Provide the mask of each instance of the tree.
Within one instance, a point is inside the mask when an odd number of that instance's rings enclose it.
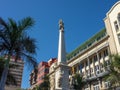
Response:
[[[74,79],[74,85],[73,85],[75,90],[82,90],[83,82],[83,80],[81,76],[79,75],[81,74],[75,74]]]
[[[9,66],[10,58],[13,56],[17,57],[15,59],[16,62],[18,59],[19,58],[23,59],[21,60],[26,60],[30,62],[30,63],[34,63],[34,64],[36,63],[34,57],[33,59],[33,54],[37,53],[36,52],[36,46],[35,41],[34,39],[29,37],[27,34],[27,30],[31,30],[29,29],[34,25],[34,21],[31,17],[27,17],[17,22],[14,20],[10,18],[9,17],[8,22],[5,22],[1,17],[0,20],[0,49],[1,55],[5,56],[6,54],[5,61],[4,69],[3,71],[0,83],[0,90],[4,90],[5,84],[7,78]]]
[[[118,86],[120,86],[120,55],[116,54],[114,55],[110,55],[111,62],[109,66],[104,65],[106,66],[105,67],[109,68],[107,70],[111,73],[105,76],[105,80],[110,82],[111,86],[110,88],[114,87],[115,88]]]
[[[43,90],[39,87],[41,86],[36,85],[38,86],[36,86],[31,90]]]
[[[39,89],[40,90],[49,90],[50,87],[49,76],[46,75],[43,79],[43,83],[40,84]]]

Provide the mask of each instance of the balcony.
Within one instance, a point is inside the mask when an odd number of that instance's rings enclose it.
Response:
[[[100,73],[96,76],[98,77],[102,77],[109,74],[110,72],[109,71],[105,71],[105,72]]]
[[[109,74],[109,71],[104,71],[106,72],[102,72],[96,75],[90,76],[92,77],[88,76],[83,79],[85,80],[84,81],[88,82],[86,81],[91,81],[104,76]]]

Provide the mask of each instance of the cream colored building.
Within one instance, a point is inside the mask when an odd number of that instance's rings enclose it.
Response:
[[[49,78],[50,82],[50,90],[55,90],[55,69],[57,66],[57,62],[56,62],[52,64],[49,70],[50,74]]]
[[[71,68],[72,74],[73,74],[77,72],[81,74],[82,74],[84,79],[87,83],[84,87],[84,90],[98,90],[105,89],[109,87],[109,82],[104,81],[103,79],[104,75],[108,74],[108,71],[104,68],[104,64],[105,62],[108,66],[110,62],[109,55],[111,54],[120,53],[120,1],[118,1],[108,12],[104,20],[105,24],[105,29],[102,30],[95,35],[91,38],[76,49],[67,56],[68,60],[68,66],[73,67]]]
[[[109,55],[112,54],[120,53],[120,1],[116,2],[107,13],[105,18],[104,19],[105,24],[105,28],[103,29],[88,40],[73,51],[67,55],[67,63],[70,68],[71,66],[71,74],[69,75],[72,75],[76,73],[81,73],[79,74],[83,75],[84,81],[86,81],[86,83],[83,88],[83,90],[104,90],[108,88],[110,84],[103,79],[103,77],[109,73],[107,69],[109,69],[109,67],[105,69],[104,67],[104,63],[106,63],[108,65],[110,64],[110,60]],[[54,77],[54,73],[53,72],[51,77],[50,75],[50,82],[52,83]],[[52,66],[51,69],[52,71],[52,68],[55,66]],[[51,88],[53,85],[54,84],[51,84]],[[53,90],[55,89],[50,89]]]

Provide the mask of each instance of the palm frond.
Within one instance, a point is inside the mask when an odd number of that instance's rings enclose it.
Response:
[[[6,49],[9,49],[10,43],[6,36],[4,32],[0,32],[0,34],[1,44],[5,45]]]
[[[23,57],[28,63],[34,65],[32,66],[37,66],[37,64],[36,59],[32,56],[25,53],[21,52],[21,54]]]
[[[117,68],[119,68],[120,70],[120,57],[117,53],[117,55],[114,55],[113,59],[114,59],[113,65]]]
[[[4,20],[0,17],[0,25],[1,25],[8,29],[8,26]],[[4,30],[3,28],[2,30]],[[0,30],[1,30],[1,29],[0,28]]]
[[[12,29],[11,33],[13,30],[17,31],[18,27],[17,28],[17,23],[11,18],[7,19],[9,20],[10,28],[11,31]]]
[[[111,62],[109,66],[110,70],[109,68],[110,74],[106,75],[104,79],[107,81],[108,81],[114,86],[118,85],[119,84],[120,86],[120,75],[119,77],[120,73],[119,74],[120,66],[120,56],[117,54],[112,54],[114,55],[110,55]]]
[[[24,48],[25,51],[31,54],[36,54],[36,48],[35,41],[36,43],[35,39],[31,38],[27,36],[26,37],[25,36],[23,40],[22,38],[22,41]]]
[[[19,21],[18,26],[19,30],[24,30],[28,29],[34,25],[35,21],[30,17],[27,17],[23,19],[24,20]]]

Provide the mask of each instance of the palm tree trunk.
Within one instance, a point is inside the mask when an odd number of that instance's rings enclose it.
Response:
[[[6,62],[4,66],[4,70],[3,70],[0,82],[0,90],[5,90],[5,86],[7,78],[9,66],[10,56],[12,54],[8,54],[7,62]]]
[[[7,78],[8,71],[8,67],[5,67],[3,71],[0,83],[0,90],[4,90],[5,89],[5,85]]]

